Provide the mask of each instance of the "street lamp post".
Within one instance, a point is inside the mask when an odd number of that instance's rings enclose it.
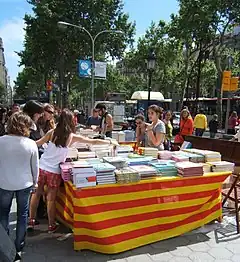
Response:
[[[156,63],[156,56],[153,50],[150,50],[150,52],[147,58],[147,62],[148,78],[148,108],[150,105],[150,97],[151,93],[152,77],[153,73],[155,69]]]
[[[85,28],[79,25],[76,25],[69,23],[61,21],[59,21],[58,24],[59,26],[64,27],[62,26],[66,27],[68,26],[77,28],[86,32],[90,38],[91,39],[92,49],[92,59],[91,76],[91,106],[93,109],[94,105],[94,88],[95,70],[95,43],[97,39],[101,34],[106,33],[119,33],[123,34],[123,32],[118,30],[105,30],[101,31],[94,36]]]

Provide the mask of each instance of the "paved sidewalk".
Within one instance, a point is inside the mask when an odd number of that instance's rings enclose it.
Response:
[[[235,227],[230,225],[226,227],[220,227],[215,224],[205,228],[210,228],[211,232],[200,233],[199,230],[187,234],[183,236],[162,241],[119,254],[115,255],[104,255],[89,251],[81,251],[77,252],[73,250],[73,241],[72,236],[63,241],[59,241],[58,237],[63,235],[69,231],[61,226],[58,233],[55,233],[51,235],[46,232],[47,226],[44,222],[32,235],[28,235],[27,241],[27,245],[23,254],[23,262],[55,262],[60,261],[65,262],[69,261],[84,262],[103,262],[107,261],[126,262],[152,262],[150,261],[163,262],[169,261],[174,262],[209,262],[214,261],[231,262],[240,262],[240,236],[237,235]]]
[[[22,254],[23,262],[76,262],[105,262],[109,261],[122,262],[189,262],[209,262],[213,261],[222,262],[240,262],[240,234],[236,235],[236,227],[230,224],[225,219],[225,223],[221,225],[217,223],[207,226],[189,233],[183,236],[178,237],[158,242],[116,255],[105,255],[89,251],[81,251],[77,252],[73,250],[73,242],[72,235],[64,241],[59,241],[58,238],[65,235],[70,231],[61,225],[57,233],[52,234],[48,234],[46,221],[42,221],[38,228],[34,233],[28,234],[26,247]],[[16,203],[13,201],[12,211],[10,221],[11,231],[14,232],[16,221]]]

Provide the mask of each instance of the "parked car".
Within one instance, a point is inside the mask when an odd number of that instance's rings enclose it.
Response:
[[[177,111],[173,112],[172,122],[173,126],[173,135],[177,135],[175,134],[179,133],[180,129],[180,112],[175,112]]]

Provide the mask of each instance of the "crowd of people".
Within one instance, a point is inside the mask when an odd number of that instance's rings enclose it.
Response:
[[[172,141],[173,135],[173,115],[171,111],[164,111],[164,109],[155,105],[148,108],[148,119],[153,123],[149,123],[145,121],[144,115],[141,111],[140,114],[135,117],[136,131],[136,138],[139,146],[152,146],[157,147],[161,150],[171,150],[173,144],[179,144],[181,145],[184,141],[186,136],[195,134],[197,136],[202,137],[205,131],[209,128],[210,138],[215,138],[219,128],[220,128],[217,114],[214,114],[209,122],[209,123],[203,109],[198,110],[200,111],[193,118],[187,107],[184,107],[180,114],[180,118],[179,129],[175,136],[174,141]],[[235,135],[233,140],[240,138],[240,133],[236,133],[235,129],[239,124],[237,114],[234,110],[230,116],[228,120],[228,134]],[[147,132],[152,128],[155,138]],[[153,142],[149,142],[149,136],[151,141]]]
[[[6,232],[9,233],[9,216],[12,202],[15,195],[17,203],[17,222],[15,246],[16,248],[16,260],[20,258],[18,252],[21,251],[25,244],[26,229],[33,230],[38,223],[37,217],[44,209],[44,203],[47,202],[48,233],[56,232],[58,226],[55,220],[56,213],[55,204],[58,189],[61,183],[60,168],[60,164],[66,160],[68,149],[72,144],[78,142],[88,144],[110,144],[113,140],[103,139],[99,139],[105,137],[112,137],[113,125],[113,117],[108,113],[105,104],[98,104],[92,111],[92,115],[87,119],[86,128],[91,128],[99,132],[99,136],[95,139],[90,139],[76,134],[76,128],[79,124],[78,111],[71,112],[68,108],[57,112],[51,104],[43,104],[39,102],[31,100],[26,103],[23,108],[16,104],[12,106],[11,111],[0,107],[0,167],[1,171],[0,182],[0,223]],[[172,111],[165,111],[160,107],[156,105],[150,105],[147,111],[148,122],[146,121],[144,115],[140,114],[135,117],[136,131],[136,138],[138,146],[154,147],[160,150],[171,150],[174,143],[182,144],[186,136],[193,134],[195,129],[195,135],[202,136],[208,126],[210,131],[210,137],[214,139],[219,125],[218,120],[218,116],[214,114],[211,121],[207,124],[207,118],[202,110],[193,118],[186,107],[181,110],[179,131],[172,142],[173,134]],[[229,133],[235,134],[235,127],[238,123],[237,115],[233,112],[229,119]],[[235,138],[239,138],[236,134]]]
[[[55,201],[58,189],[61,183],[60,168],[60,163],[65,162],[69,147],[76,142],[88,144],[110,144],[112,140],[94,139],[90,139],[76,134],[76,124],[74,113],[67,109],[62,110],[55,122],[54,115],[55,117],[54,107],[48,103],[44,105],[36,101],[28,101],[21,110],[19,106],[14,105],[11,112],[4,111],[3,115],[5,119],[2,118],[3,130],[0,139],[0,167],[1,171],[0,182],[0,223],[7,233],[9,232],[9,218],[11,206],[14,196],[16,197],[17,207],[17,221],[15,245],[16,249],[16,255],[15,260],[20,260],[19,253],[23,249],[25,242],[26,229],[33,230],[37,223],[37,211],[41,197],[45,196],[47,205],[48,229],[49,233],[55,232],[58,226],[55,222]],[[109,136],[111,132],[112,125],[112,117],[108,114],[104,105],[100,104],[95,108],[94,112],[98,112],[101,117],[98,128],[101,135],[105,134]],[[88,119],[90,125],[92,120]]]

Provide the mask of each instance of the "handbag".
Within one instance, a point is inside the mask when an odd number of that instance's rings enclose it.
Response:
[[[183,144],[184,140],[183,136],[179,133],[179,134],[176,135],[174,141],[174,143],[179,144]]]

